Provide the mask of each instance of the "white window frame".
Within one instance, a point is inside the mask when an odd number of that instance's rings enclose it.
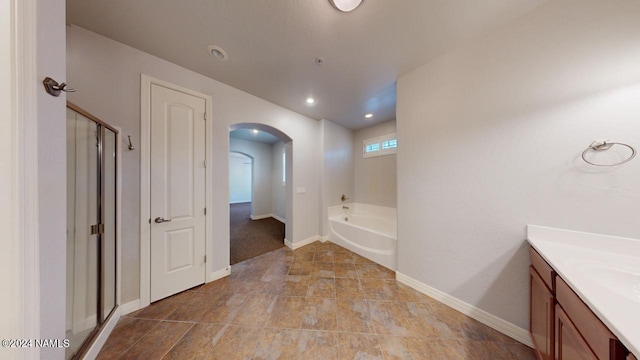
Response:
[[[398,145],[397,144],[397,134],[395,133],[385,135],[374,138],[367,139],[363,141],[363,158],[367,158],[381,156],[396,154]],[[395,147],[383,148],[383,143],[391,141],[395,141]],[[367,146],[374,146],[377,145],[377,150],[367,152]]]
[[[283,187],[286,186],[286,152],[284,148],[283,147],[282,156],[282,185]]]

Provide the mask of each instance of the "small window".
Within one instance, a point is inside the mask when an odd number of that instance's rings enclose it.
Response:
[[[282,185],[285,186],[286,182],[286,154],[283,150],[282,157]]]
[[[397,148],[397,140],[395,139],[391,140],[387,140],[382,142],[382,149],[384,150],[393,148]]]
[[[369,144],[365,145],[365,152],[368,153],[378,151],[380,150],[380,144],[378,143],[372,143],[374,144]]]
[[[397,137],[395,133],[374,138],[365,140],[363,143],[363,158],[395,154],[397,153],[397,145],[398,147]]]

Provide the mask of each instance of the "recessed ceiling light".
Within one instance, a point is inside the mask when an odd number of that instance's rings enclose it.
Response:
[[[306,103],[310,105],[315,103],[315,99],[311,97],[309,97],[306,99]]]
[[[252,132],[253,134],[257,134],[260,132],[256,129],[253,129]]]
[[[225,61],[228,60],[228,56],[225,50],[218,46],[214,45],[208,45],[207,47],[207,51],[213,56],[217,59],[221,61]]]
[[[355,10],[362,2],[362,0],[329,0],[330,3],[337,9],[343,12],[349,12]]]
[[[371,113],[366,113],[364,117],[368,119],[372,118],[373,116],[373,114]]]

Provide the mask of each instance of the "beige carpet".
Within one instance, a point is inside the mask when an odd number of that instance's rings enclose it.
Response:
[[[251,207],[251,203],[230,204],[230,264],[232,265],[274,250],[284,246],[285,225],[276,219],[270,218],[255,220],[250,220]]]

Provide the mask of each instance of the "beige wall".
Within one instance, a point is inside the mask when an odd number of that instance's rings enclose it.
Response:
[[[253,159],[246,155],[231,151],[229,155],[229,174],[230,178],[229,183],[229,200],[230,204],[251,202],[252,193],[253,163]]]
[[[259,216],[271,214],[272,202],[272,188],[271,184],[272,176],[272,146],[269,144],[237,138],[230,138],[230,151],[233,151],[248,155],[253,158],[252,187],[252,216]]]
[[[38,106],[38,187],[40,258],[40,274],[41,328],[40,339],[65,339],[66,280],[65,274],[66,264],[66,105],[64,92],[60,97],[54,97],[45,92],[43,87],[39,85],[37,98]],[[65,2],[61,0],[37,0],[38,24],[38,81],[48,76],[60,82],[68,81],[65,63],[66,50],[65,41]],[[64,349],[42,348],[41,359],[64,359]]]
[[[353,145],[355,189],[355,202],[396,208],[397,204],[397,189],[396,158],[396,154],[374,157],[362,158],[363,150],[362,149],[364,140],[396,132],[396,120],[391,120],[355,131]],[[403,146],[399,141],[399,147]]]
[[[2,118],[0,129],[0,166],[3,170],[0,179],[0,225],[3,230],[3,249],[0,258],[0,270],[6,278],[0,303],[0,333],[3,339],[65,339],[65,323],[66,213],[66,156],[65,95],[54,97],[46,93],[40,81],[48,76],[62,82],[66,80],[64,31],[65,5],[64,0],[11,0],[0,3],[0,79],[6,88],[0,91],[0,111]],[[64,348],[0,349],[2,359],[42,358],[47,359],[64,359]]]
[[[320,221],[322,225],[322,235],[328,235],[328,207],[341,204],[341,195],[345,195],[350,198],[347,202],[354,202],[354,178],[353,155],[353,133],[352,131],[330,121],[322,119],[320,123],[322,128],[319,136],[322,142],[323,162],[319,165],[322,166],[322,217]]]
[[[526,224],[533,224],[636,238],[640,238],[640,193],[638,187],[640,164],[638,160],[614,168],[598,168],[584,163],[579,155],[593,140],[607,138],[640,146],[640,1],[565,0],[549,2],[507,25],[425,65],[399,79],[397,99],[398,159],[398,271],[408,276],[520,327],[525,335],[528,327],[529,261],[525,239]]]
[[[229,177],[228,173],[229,127],[234,124],[248,122],[265,125],[280,130],[292,139],[292,168],[293,173],[291,191],[299,187],[307,191],[291,194],[291,214],[286,231],[287,240],[294,242],[315,238],[320,234],[319,224],[320,170],[317,165],[320,159],[319,122],[278,106],[212,79],[76,26],[69,26],[67,30],[67,54],[68,82],[78,90],[68,96],[72,101],[106,122],[122,128],[123,138],[130,134],[136,150],[130,152],[125,145],[122,149],[123,217],[122,234],[123,292],[123,303],[138,299],[140,286],[140,147],[140,77],[142,73],[212,96],[212,108],[211,125],[213,129],[212,148],[212,181],[213,207],[210,218],[212,233],[210,246],[214,249],[207,271],[214,272],[226,268],[229,263]]]
[[[236,151],[253,157],[253,184],[252,189],[253,193],[252,216],[276,215],[282,219],[286,219],[286,188],[282,183],[282,154],[285,150],[285,144],[281,141],[271,144],[235,138],[230,138],[230,151]]]

